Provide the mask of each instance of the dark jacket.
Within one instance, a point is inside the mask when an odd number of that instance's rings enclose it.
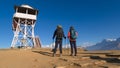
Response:
[[[62,28],[58,28],[54,31],[53,38],[53,39],[56,38],[56,40],[62,40],[63,37],[66,38],[65,36]],[[60,35],[62,36],[57,36]]]

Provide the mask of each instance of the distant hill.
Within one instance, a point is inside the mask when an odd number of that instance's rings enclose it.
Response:
[[[103,41],[92,46],[86,47],[86,50],[120,50],[120,38],[116,38],[118,39],[104,39]]]

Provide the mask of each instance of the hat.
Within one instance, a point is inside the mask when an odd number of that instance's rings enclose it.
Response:
[[[61,25],[57,25],[57,28],[62,28],[62,26]]]

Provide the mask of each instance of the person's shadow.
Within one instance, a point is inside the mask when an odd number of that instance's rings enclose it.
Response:
[[[31,51],[37,53],[48,56],[52,56],[52,53],[48,52],[40,51]]]
[[[90,56],[91,59],[100,60],[104,60],[109,63],[120,63],[120,59],[113,57],[106,57],[102,58],[104,57],[94,56]]]

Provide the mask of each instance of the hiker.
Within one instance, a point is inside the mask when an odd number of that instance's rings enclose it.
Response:
[[[78,34],[75,30],[73,26],[71,26],[68,33],[68,37],[70,44],[71,48],[71,52],[70,56],[77,56],[77,52],[76,39],[78,35]]]
[[[53,35],[53,41],[55,37],[56,38],[55,41],[55,48],[53,50],[53,58],[55,56],[58,45],[59,45],[60,55],[61,58],[62,54],[62,41],[63,37],[65,40],[66,38],[64,34],[64,32],[61,25],[57,25],[57,27]]]

